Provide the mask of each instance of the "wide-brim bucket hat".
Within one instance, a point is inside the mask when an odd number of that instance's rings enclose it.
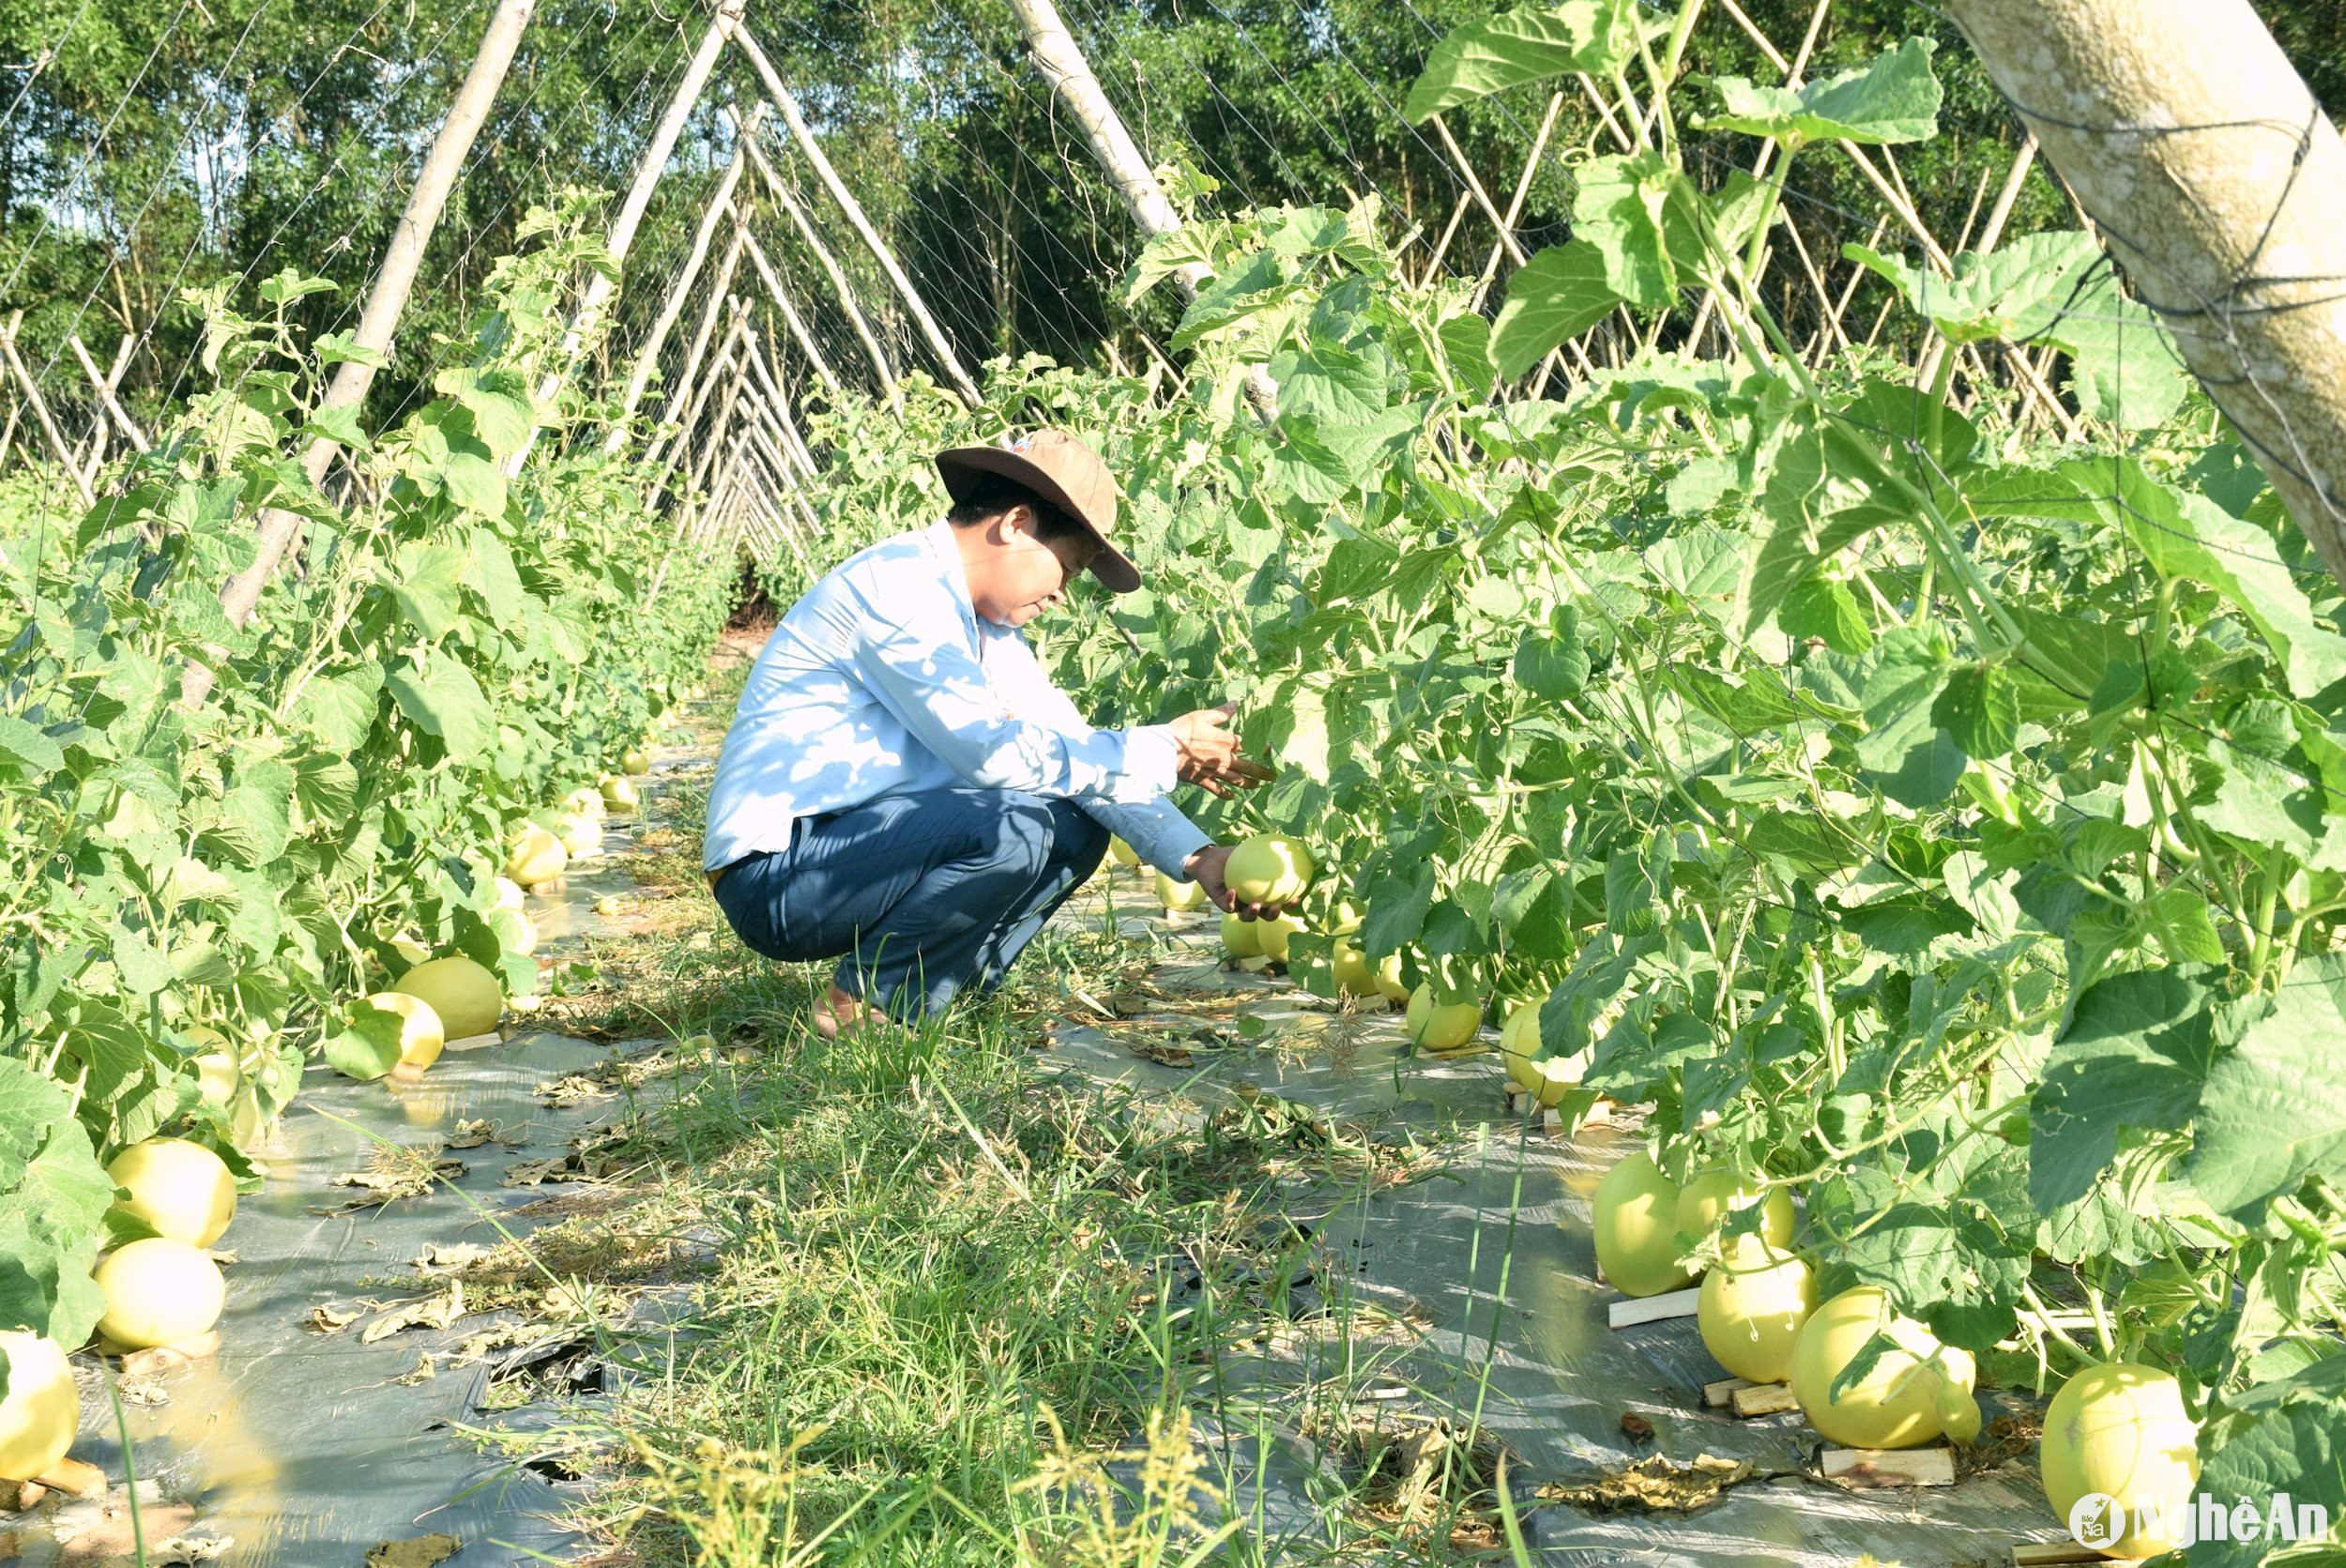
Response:
[[[957,504],[972,497],[984,476],[998,476],[1022,486],[1084,525],[1100,546],[1089,566],[1090,573],[1112,593],[1127,593],[1140,586],[1141,575],[1133,562],[1109,540],[1120,509],[1118,483],[1101,458],[1085,443],[1059,430],[1043,430],[1005,446],[955,448],[937,453],[934,462],[950,495]]]

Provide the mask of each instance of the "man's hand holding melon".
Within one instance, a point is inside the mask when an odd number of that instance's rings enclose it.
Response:
[[[1273,920],[1300,903],[1318,869],[1309,849],[1298,840],[1260,833],[1235,845],[1211,845],[1197,850],[1184,867],[1216,906],[1245,921]]]

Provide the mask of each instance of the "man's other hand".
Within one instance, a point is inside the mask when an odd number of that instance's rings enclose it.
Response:
[[[1226,868],[1234,845],[1211,845],[1195,851],[1183,867],[1191,877],[1204,887],[1211,902],[1219,908],[1247,921],[1277,917],[1292,906],[1282,904],[1239,903],[1229,890],[1226,880]]]
[[[1227,728],[1236,704],[1226,703],[1215,708],[1193,711],[1170,722],[1179,755],[1178,777],[1227,799],[1234,788],[1254,789],[1275,776],[1274,770],[1241,756],[1239,737]]]

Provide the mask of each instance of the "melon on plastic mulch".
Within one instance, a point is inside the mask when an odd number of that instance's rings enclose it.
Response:
[[[504,995],[497,978],[473,959],[453,955],[417,966],[399,980],[390,990],[419,997],[430,1005],[443,1024],[447,1039],[463,1039],[493,1032],[504,1010]]]
[[[0,1480],[29,1482],[53,1469],[68,1453],[77,1434],[81,1400],[64,1350],[54,1340],[24,1332],[0,1332],[0,1354],[5,1354],[8,1365],[4,1397],[0,1397]]]
[[[510,853],[505,875],[522,888],[531,888],[560,877],[566,870],[569,855],[561,840],[542,828],[531,824],[519,834]]]
[[[156,1238],[132,1241],[108,1255],[98,1267],[94,1278],[105,1301],[105,1311],[97,1327],[100,1336],[128,1350],[188,1343],[212,1330],[225,1305],[225,1283],[219,1268],[204,1251],[183,1241]]]

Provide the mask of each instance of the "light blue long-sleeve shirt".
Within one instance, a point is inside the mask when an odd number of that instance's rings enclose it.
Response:
[[[723,748],[708,805],[703,866],[713,872],[754,853],[786,848],[797,819],[848,809],[885,795],[966,785],[1067,798],[1131,845],[1145,862],[1185,880],[1184,861],[1211,841],[1166,796],[1177,779],[1178,751],[1168,725],[1117,731],[1093,729],[1044,672],[1021,632],[977,617],[949,523],[882,540],[823,577],[786,613],[754,665]]]

